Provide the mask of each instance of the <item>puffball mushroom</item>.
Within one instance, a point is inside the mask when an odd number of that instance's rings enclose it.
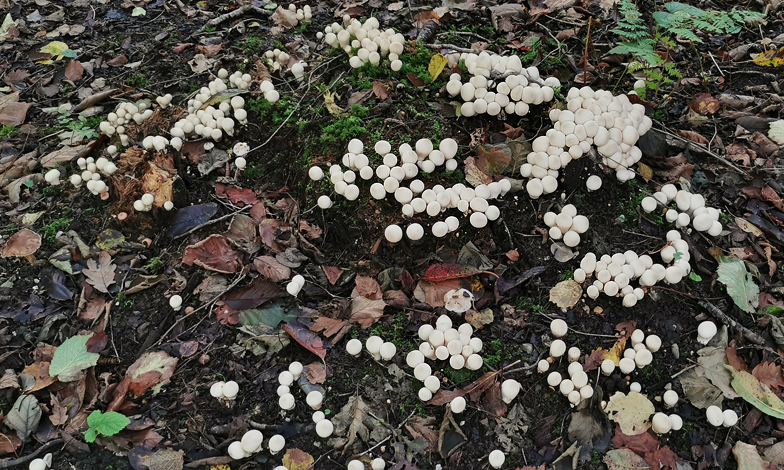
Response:
[[[465,410],[466,406],[466,401],[461,395],[452,399],[450,403],[450,408],[453,413],[461,413]]]
[[[737,424],[738,420],[738,416],[736,412],[732,409],[728,409],[723,411],[723,426],[727,427],[731,427]]]
[[[327,209],[331,207],[332,203],[331,199],[327,195],[323,195],[318,198],[317,202],[318,206],[322,209]]]
[[[677,392],[671,390],[667,390],[663,395],[663,400],[667,408],[671,408],[677,404],[679,398]]]
[[[418,392],[418,397],[421,401],[426,402],[433,398],[433,392],[431,392],[428,388],[424,387],[422,387]]]
[[[586,188],[590,191],[595,191],[601,188],[602,184],[602,182],[601,177],[600,177],[596,175],[590,175],[586,181]]]
[[[431,393],[435,393],[439,390],[440,386],[440,380],[436,376],[432,375],[427,377],[423,382],[426,389],[428,389]]]
[[[385,461],[381,458],[376,458],[371,461],[371,469],[374,470],[384,470],[386,465]]]
[[[393,343],[389,342],[384,342],[379,351],[380,355],[383,360],[387,361],[391,360],[394,356],[396,352],[396,347]]]
[[[653,416],[652,421],[652,428],[655,433],[660,434],[666,434],[671,430],[672,426],[671,420],[669,418],[666,414],[659,412]]]
[[[29,470],[47,470],[51,465],[52,458],[50,453],[44,458],[37,458],[31,461],[29,465]],[[48,456],[48,462],[46,461]]]
[[[279,406],[282,410],[287,411],[292,410],[295,405],[295,400],[294,396],[290,393],[283,395],[279,397]]]
[[[548,371],[549,369],[549,363],[547,360],[543,359],[537,363],[537,368],[538,372],[543,373]]]
[[[237,396],[239,389],[238,384],[234,381],[228,381],[223,385],[222,390],[224,397],[228,399],[233,399]]]
[[[564,355],[566,351],[566,347],[565,343],[561,340],[557,339],[552,342],[550,346],[550,355],[554,358],[559,358]]]
[[[628,358],[622,358],[619,362],[619,368],[623,374],[629,374],[635,369],[636,365],[635,360]]]
[[[653,353],[657,352],[660,348],[662,343],[660,337],[656,335],[649,335],[645,340],[645,344],[649,351]]]
[[[263,434],[258,430],[253,429],[246,432],[242,437],[240,442],[243,450],[247,453],[251,454],[260,451],[262,446],[263,438]]]
[[[710,405],[706,410],[706,416],[709,423],[715,427],[721,426],[724,422],[724,414],[719,406],[714,405]]]
[[[552,372],[548,375],[547,380],[549,386],[555,387],[559,385],[561,383],[562,379],[561,374],[557,372]]]
[[[170,298],[169,303],[170,305],[174,311],[179,311],[181,307],[182,303],[182,297],[178,295],[174,295]]]
[[[315,181],[319,181],[320,180],[324,177],[324,173],[322,169],[318,166],[314,166],[309,169],[308,173],[311,180]]]
[[[55,169],[53,169],[48,171],[45,175],[45,179],[50,185],[55,186],[59,185],[60,183],[60,179],[59,179],[61,174],[59,170]]]
[[[210,395],[215,398],[222,398],[224,397],[223,390],[224,382],[220,381],[213,384],[210,389]]]
[[[601,364],[601,369],[603,374],[608,376],[613,372],[615,368],[615,364],[612,360],[608,359],[605,359]]]
[[[346,351],[352,356],[356,357],[361,354],[362,348],[362,344],[360,340],[356,339],[352,339],[348,341],[346,347]]]
[[[235,460],[240,460],[250,456],[251,454],[244,451],[240,441],[234,441],[229,445],[228,449],[228,453],[231,458]]]
[[[521,384],[517,381],[513,379],[507,379],[502,383],[501,390],[502,399],[505,403],[509,404],[519,393],[521,388]]]
[[[334,425],[330,420],[326,419],[321,419],[316,425],[316,431],[319,437],[326,438],[332,435],[334,429]]]
[[[672,414],[667,417],[670,421],[671,425],[671,430],[673,431],[677,431],[681,429],[683,425],[683,423],[682,419],[679,415],[675,414]]]
[[[365,465],[362,461],[358,460],[352,460],[348,462],[347,466],[347,470],[366,470],[366,466]]]
[[[560,319],[556,319],[551,322],[550,327],[552,334],[557,338],[563,337],[567,334],[568,330],[568,325],[564,320]]]
[[[365,345],[369,353],[377,360],[381,358],[380,352],[381,348],[384,343],[383,339],[378,336],[374,336],[369,337],[366,341]]]
[[[308,393],[306,397],[306,402],[311,408],[315,410],[319,410],[322,404],[323,400],[323,394],[319,391],[314,390]]]
[[[385,236],[386,240],[393,244],[401,241],[403,236],[403,230],[397,225],[393,224],[388,226],[385,230]]]
[[[705,345],[713,338],[717,332],[717,327],[713,322],[707,321],[702,321],[698,327],[698,337],[697,339],[700,344]]]
[[[276,434],[269,439],[268,446],[271,454],[274,455],[281,451],[285,446],[285,439],[282,435]]]
[[[488,458],[488,461],[492,467],[496,469],[500,468],[504,464],[505,458],[505,454],[501,451],[496,449],[491,452]]]

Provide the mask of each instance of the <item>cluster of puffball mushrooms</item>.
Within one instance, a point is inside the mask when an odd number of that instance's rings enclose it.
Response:
[[[99,128],[102,133],[110,137],[116,133],[119,136],[122,146],[127,146],[129,142],[129,138],[126,132],[126,126],[132,122],[140,124],[151,117],[154,113],[150,100],[143,100],[136,103],[125,102],[119,103],[114,112],[107,114],[107,120],[100,123]],[[168,106],[172,99],[172,95],[169,94],[156,98],[159,105],[164,108]]]
[[[154,202],[154,198],[153,194],[149,193],[145,193],[139,200],[134,201],[133,208],[138,212],[147,212],[151,210],[153,206]],[[174,205],[172,201],[165,201],[163,205],[165,210],[170,211],[174,209]]]
[[[278,377],[278,381],[279,385],[277,391],[279,398],[279,407],[284,411],[290,411],[295,407],[296,401],[291,389],[295,382],[299,380],[303,373],[304,367],[300,362],[295,361],[291,363],[288,369],[281,372]],[[326,438],[332,435],[334,428],[333,423],[325,417],[325,413],[320,410],[324,400],[324,396],[322,392],[317,390],[312,390],[306,396],[306,402],[313,411],[312,419],[316,426],[316,432],[321,438]]]
[[[288,66],[291,56],[286,52],[276,48],[277,49],[266,51],[265,56],[270,67],[274,71],[278,71]],[[304,79],[306,63],[302,61],[296,61],[290,68],[290,70],[296,79],[301,82]]]
[[[610,297],[618,295],[622,297],[624,306],[632,307],[645,296],[642,288],[631,285],[631,281],[638,280],[640,286],[649,287],[661,281],[675,285],[691,272],[688,242],[682,239],[679,231],[671,230],[666,234],[668,243],[659,253],[663,264],[654,262],[650,255],[638,255],[633,251],[629,250],[623,253],[606,254],[598,258],[596,254],[589,252],[584,256],[574,274],[574,281],[583,284],[589,277],[594,276],[594,281],[586,289],[586,294],[592,299],[598,298],[601,292]]]
[[[75,188],[80,188],[84,182],[88,190],[93,194],[102,196],[108,193],[108,186],[101,178],[104,176],[109,177],[117,171],[117,166],[106,157],[100,157],[96,160],[92,157],[78,159],[77,164],[82,172],[70,175],[69,180]],[[45,174],[45,179],[50,185],[55,186],[59,185],[61,173],[58,169],[52,169]],[[118,151],[116,147],[112,145],[107,148],[107,153],[110,157],[116,155]]]
[[[346,14],[342,19],[342,25],[336,22],[325,28],[324,33],[316,34],[319,39],[323,38],[326,43],[333,47],[338,47],[342,49],[350,56],[349,63],[352,68],[359,68],[368,63],[378,65],[384,57],[390,61],[390,68],[397,73],[402,67],[402,62],[399,57],[403,52],[405,40],[404,36],[390,28],[383,31],[379,30],[380,24],[377,18],[371,17],[362,23]],[[356,55],[352,55],[354,49],[356,49]]]
[[[560,213],[548,212],[544,214],[543,220],[550,229],[548,233],[551,239],[556,240],[563,239],[564,244],[570,247],[576,247],[580,242],[580,235],[586,232],[589,227],[589,221],[587,217],[583,215],[578,215],[576,207],[571,204],[567,204],[562,208]]]
[[[360,191],[356,183],[358,177],[367,181],[377,176],[382,182],[373,183],[368,190],[374,199],[381,200],[392,194],[401,205],[403,216],[412,217],[416,214],[425,214],[434,217],[451,208],[456,208],[465,214],[471,213],[469,220],[473,227],[481,228],[500,216],[500,210],[488,201],[503,195],[511,189],[511,183],[505,179],[471,188],[459,183],[447,189],[440,184],[426,189],[423,181],[415,178],[420,172],[430,173],[443,164],[448,172],[457,169],[456,155],[458,148],[457,142],[450,138],[443,139],[436,149],[429,139],[418,139],[413,148],[405,142],[397,149],[400,157],[392,152],[391,144],[384,140],[376,142],[373,150],[384,162],[374,169],[364,151],[364,143],[358,139],[353,139],[349,142],[347,152],[342,159],[343,165],[332,165],[328,172],[336,193],[352,201],[359,197]],[[432,225],[433,236],[441,237],[458,229],[460,224],[458,217],[450,216]],[[403,228],[394,224],[387,227],[385,231],[386,240],[396,243],[403,239]],[[426,231],[419,223],[412,223],[406,229],[406,234],[410,240],[420,240]],[[320,167],[314,166],[309,169],[309,177],[316,182],[326,176]],[[317,203],[323,210],[331,207],[332,201],[328,195],[321,195]]]
[[[705,232],[714,237],[720,235],[723,228],[719,220],[721,213],[719,209],[706,206],[704,197],[699,194],[694,194],[684,189],[678,190],[674,184],[666,184],[652,196],[645,197],[641,202],[641,207],[646,213],[650,213],[657,209],[660,205],[665,207],[665,211],[664,215],[667,221],[675,224],[677,228],[684,228],[691,224],[694,229],[700,232]],[[677,209],[666,207],[674,200]]]
[[[47,453],[43,458],[37,458],[31,461],[29,465],[29,470],[46,470],[52,466],[53,456],[51,453]]]
[[[582,365],[579,361],[581,353],[578,347],[572,347],[567,351],[566,344],[561,338],[567,334],[569,328],[563,319],[556,319],[551,322],[551,332],[557,339],[553,340],[550,346],[550,357],[540,360],[537,364],[537,372],[544,373],[550,369],[550,365],[566,354],[568,358],[569,364],[567,371],[570,379],[563,379],[560,373],[556,371],[551,372],[546,379],[550,387],[557,387],[560,391],[570,402],[572,406],[576,406],[583,400],[590,399],[594,392],[593,386],[589,383],[589,378]]]
[[[541,80],[538,68],[534,66],[524,68],[520,57],[516,55],[502,56],[484,51],[479,54],[469,53],[447,55],[448,65],[453,68],[460,60],[464,60],[465,65],[471,78],[463,84],[461,75],[456,73],[451,75],[445,88],[451,97],[460,96],[464,102],[460,109],[462,116],[470,117],[478,114],[498,115],[502,110],[509,115],[515,114],[521,117],[529,113],[529,105],[537,105],[554,100],[554,87],[560,87],[561,83],[557,78],[551,77]]]
[[[616,178],[622,182],[633,179],[636,173],[629,169],[641,159],[643,152],[634,144],[652,127],[652,120],[645,115],[644,105],[632,104],[626,95],[615,96],[608,90],[594,90],[588,86],[580,88],[571,88],[567,95],[566,110],[555,107],[548,113],[554,127],[532,141],[532,150],[527,157],[527,163],[522,165],[520,170],[523,177],[531,178],[525,186],[529,196],[535,199],[556,190],[559,170],[590,151],[592,145],[596,146],[603,164],[616,171]]]
[[[242,437],[240,441],[235,441],[230,444],[228,448],[228,453],[230,457],[236,460],[241,460],[261,451],[263,447],[264,437],[260,430],[253,429],[246,432]],[[270,437],[267,444],[270,454],[274,455],[280,452],[285,446],[285,439],[281,434],[277,434]]]

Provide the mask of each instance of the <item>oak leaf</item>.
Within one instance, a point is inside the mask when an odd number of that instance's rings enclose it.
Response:
[[[87,282],[93,286],[97,290],[104,293],[108,293],[109,286],[115,283],[115,273],[117,266],[111,262],[111,257],[108,252],[102,251],[99,256],[98,261],[90,258],[87,262],[87,267],[81,271],[87,278]]]

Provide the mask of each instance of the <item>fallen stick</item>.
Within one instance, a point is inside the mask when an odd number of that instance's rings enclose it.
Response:
[[[275,12],[272,10],[268,10],[251,5],[245,5],[227,13],[219,16],[209,21],[205,24],[205,27],[210,26],[214,26],[223,23],[223,22],[237,18],[251,11],[264,16],[270,16]]]
[[[765,341],[762,337],[740,324],[735,320],[731,318],[710,302],[702,300],[697,302],[712,315],[726,325],[741,333],[745,338],[754,343],[761,346],[765,346]]]
[[[63,443],[63,439],[55,439],[45,444],[32,453],[19,458],[13,459],[4,460],[0,461],[0,469],[10,468],[15,466],[24,464],[38,457],[42,453],[47,450]]]

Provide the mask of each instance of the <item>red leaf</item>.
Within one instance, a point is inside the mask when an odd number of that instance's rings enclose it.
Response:
[[[126,64],[128,61],[127,57],[123,54],[120,55],[106,62],[107,65],[114,67],[118,67]]]
[[[373,92],[378,99],[383,100],[387,99],[388,95],[387,86],[392,82],[384,81],[377,81],[373,83]]]
[[[255,193],[253,190],[240,188],[232,185],[227,186],[222,184],[216,184],[215,189],[216,195],[220,197],[228,197],[232,203],[241,207],[247,204],[250,205],[255,205],[258,201]]]
[[[784,386],[784,379],[782,379],[782,371],[780,366],[770,362],[761,362],[752,370],[752,375],[758,379],[763,383],[776,390],[777,390]]]
[[[94,335],[87,340],[86,345],[87,351],[91,353],[98,353],[102,351],[108,342],[108,337],[107,332],[103,331]]]
[[[245,310],[255,308],[273,299],[279,298],[283,292],[278,285],[261,277],[256,277],[249,285],[242,289],[230,293],[223,299],[226,305],[231,308],[237,310]]]
[[[320,338],[317,334],[309,330],[307,326],[306,326],[298,320],[295,320],[284,325],[283,328],[294,340],[307,349],[321,358],[324,359],[326,355],[326,351]]]
[[[319,332],[323,331],[323,334],[328,338],[338,333],[348,322],[344,320],[340,320],[322,316],[317,318],[314,323],[310,328],[310,330],[315,332]]]
[[[417,75],[415,74],[408,74],[407,77],[410,82],[411,82],[412,86],[416,88],[424,86],[424,80]]]
[[[64,72],[65,78],[71,81],[76,81],[82,78],[84,70],[84,68],[81,63],[77,60],[71,60],[66,67]]]
[[[727,347],[726,352],[728,364],[738,371],[743,371],[751,373],[746,364],[744,360],[739,357],[735,348],[731,347]]]
[[[456,397],[461,396],[468,395],[473,402],[479,403],[483,395],[487,395],[483,401],[483,407],[497,416],[502,416],[506,411],[506,406],[500,399],[500,383],[497,381],[499,372],[488,372],[483,375],[473,383],[462,389],[448,390],[440,389],[435,395],[427,404],[438,406],[445,404],[449,402]],[[498,388],[497,392],[494,388]]]
[[[173,47],[172,50],[175,54],[180,54],[187,48],[193,45],[193,43],[186,43],[182,44],[178,44],[178,45]]]
[[[613,446],[618,449],[626,448],[635,452],[643,454],[653,452],[660,447],[660,441],[649,432],[646,432],[638,435],[628,436],[621,431],[619,426],[616,426],[615,435],[612,441]]]
[[[504,144],[500,144],[496,146],[478,146],[477,152],[476,164],[478,169],[489,176],[498,175],[503,174],[505,170],[510,166],[512,153],[508,146]]]
[[[191,266],[195,264],[209,270],[228,274],[239,271],[242,267],[239,253],[233,250],[230,246],[226,238],[220,235],[211,235],[211,236],[193,245],[186,247],[182,263]]]
[[[330,284],[333,285],[339,280],[344,271],[340,268],[328,266],[321,266]]]
[[[432,283],[453,279],[458,279],[472,276],[478,274],[488,272],[479,270],[471,266],[455,264],[456,263],[440,263],[431,266],[427,269],[423,277],[423,279]]]
[[[379,284],[374,278],[367,276],[362,276],[358,275],[356,278],[356,285],[351,294],[351,298],[362,297],[372,300],[381,300],[383,296]]]
[[[652,468],[666,470],[677,470],[677,462],[680,460],[674,452],[667,446],[666,446],[653,452],[644,454],[645,460]]]

